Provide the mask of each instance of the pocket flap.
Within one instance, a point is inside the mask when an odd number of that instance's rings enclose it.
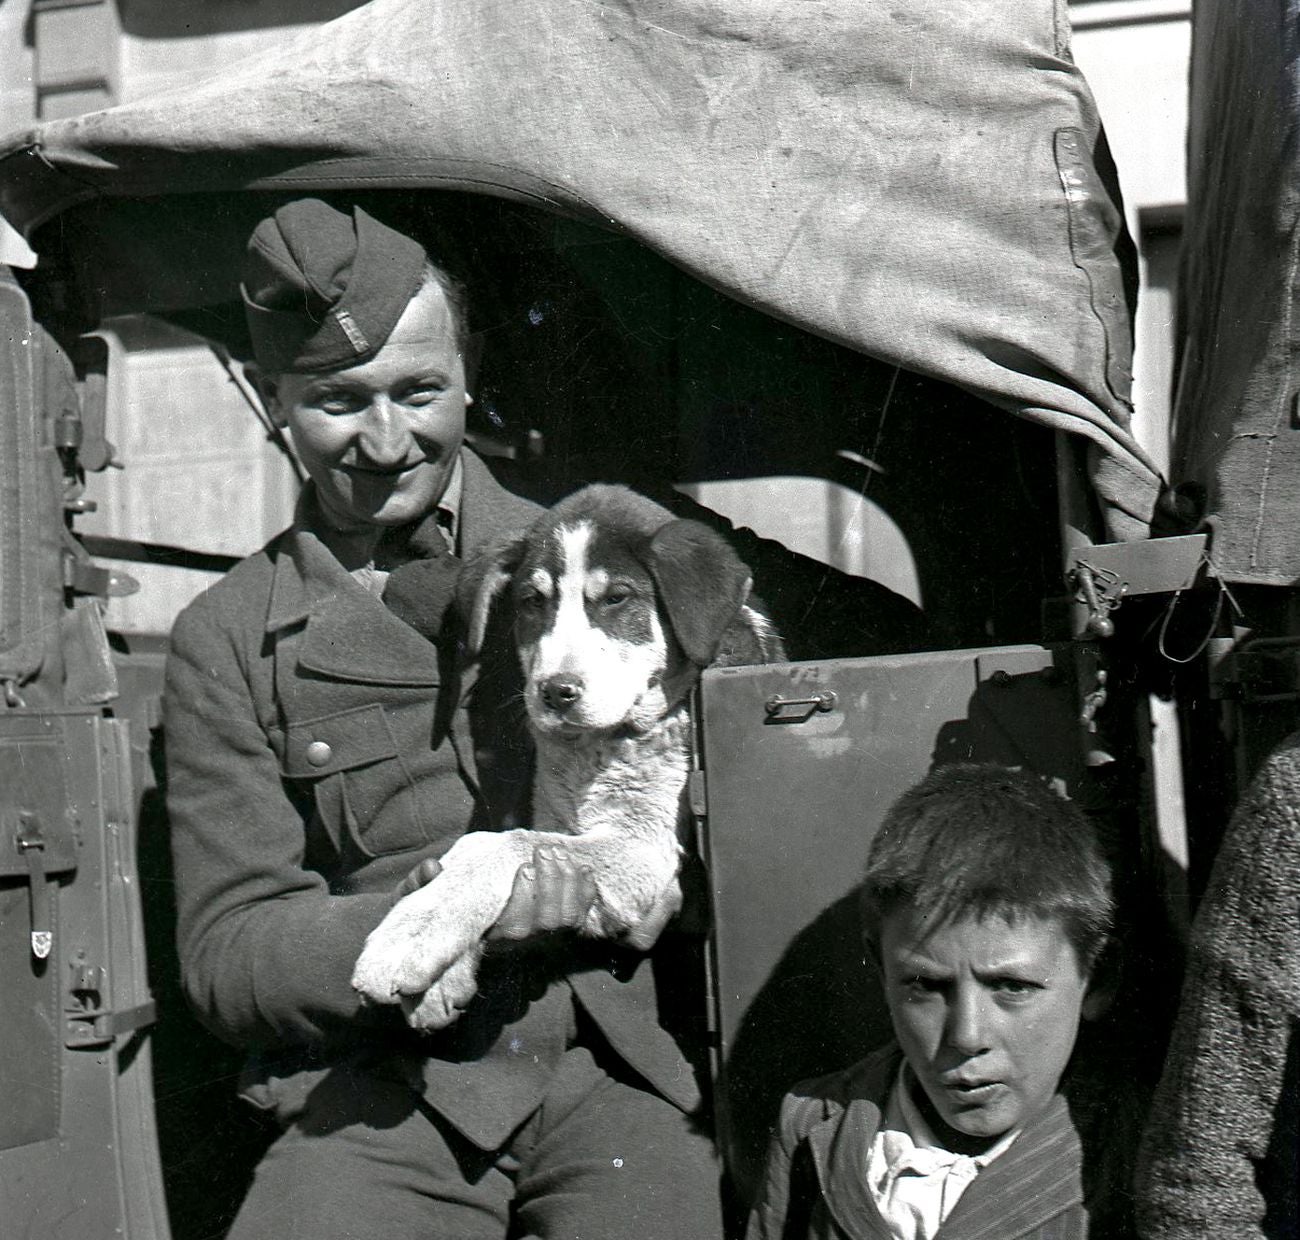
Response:
[[[373,704],[303,722],[290,724],[286,734],[285,773],[292,778],[314,779],[397,756],[398,748],[381,705]]]

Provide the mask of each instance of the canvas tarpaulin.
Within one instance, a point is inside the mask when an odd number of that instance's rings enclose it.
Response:
[[[1287,585],[1300,579],[1300,421],[1297,410],[1300,369],[1297,263],[1300,258],[1300,0],[1198,0],[1194,13],[1188,204],[1180,285],[1182,348],[1176,409],[1175,480],[1203,485],[1214,530],[1212,552],[1218,572],[1232,581]]]
[[[914,0],[906,5],[863,0],[379,0],[193,87],[10,137],[0,164],[0,210],[41,248],[41,225],[62,215],[63,244],[94,205],[96,259],[107,273],[132,271],[129,248],[150,243],[149,229],[111,225],[112,200],[232,190],[425,186],[513,197],[619,230],[736,299],[871,356],[955,384],[1009,411],[1087,438],[1107,528],[1117,538],[1144,535],[1160,487],[1157,472],[1128,431],[1131,330],[1122,224],[1093,99],[1071,59],[1065,0]],[[211,279],[198,254],[178,254],[171,280],[140,281],[140,295],[185,300],[175,283]]]

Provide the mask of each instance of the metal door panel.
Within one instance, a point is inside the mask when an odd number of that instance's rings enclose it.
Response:
[[[701,848],[710,876],[713,906],[712,993],[717,1040],[719,1127],[723,1147],[742,1192],[750,1187],[780,1095],[799,1079],[847,1065],[889,1037],[887,1017],[865,962],[855,896],[871,839],[891,802],[938,763],[987,760],[1029,767],[1074,789],[1084,771],[1071,649],[1026,646],[707,671],[701,689],[701,763],[705,779]]]

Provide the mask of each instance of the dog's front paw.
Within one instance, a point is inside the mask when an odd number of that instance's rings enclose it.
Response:
[[[404,993],[408,993],[413,989],[410,971],[405,967],[406,953],[400,945],[376,937],[377,932],[369,937],[354,968],[351,985],[364,1001],[380,1004],[396,1004]]]
[[[401,1004],[408,1023],[413,1028],[432,1032],[445,1027],[454,1022],[477,992],[476,973],[481,950],[475,949],[453,962],[421,996],[403,996]]]
[[[429,908],[426,895],[436,883],[400,902],[368,937],[353,972],[352,985],[365,999],[382,1004],[398,1003],[402,996],[418,996],[424,994],[442,974],[475,946],[478,937],[471,928],[456,925],[440,914],[437,907]]]
[[[681,911],[683,900],[680,884],[674,880],[665,887],[633,915],[625,918],[621,942],[635,950],[648,951],[652,949],[669,921]],[[611,937],[619,937],[606,930],[605,934]]]

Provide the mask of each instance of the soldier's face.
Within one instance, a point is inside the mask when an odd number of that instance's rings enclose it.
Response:
[[[324,514],[340,529],[402,525],[427,515],[446,489],[464,436],[467,399],[464,370],[453,313],[440,286],[428,282],[410,301],[384,345],[372,359],[350,367],[320,374],[283,374],[266,383],[275,422],[287,427],[304,468],[316,484]]]

